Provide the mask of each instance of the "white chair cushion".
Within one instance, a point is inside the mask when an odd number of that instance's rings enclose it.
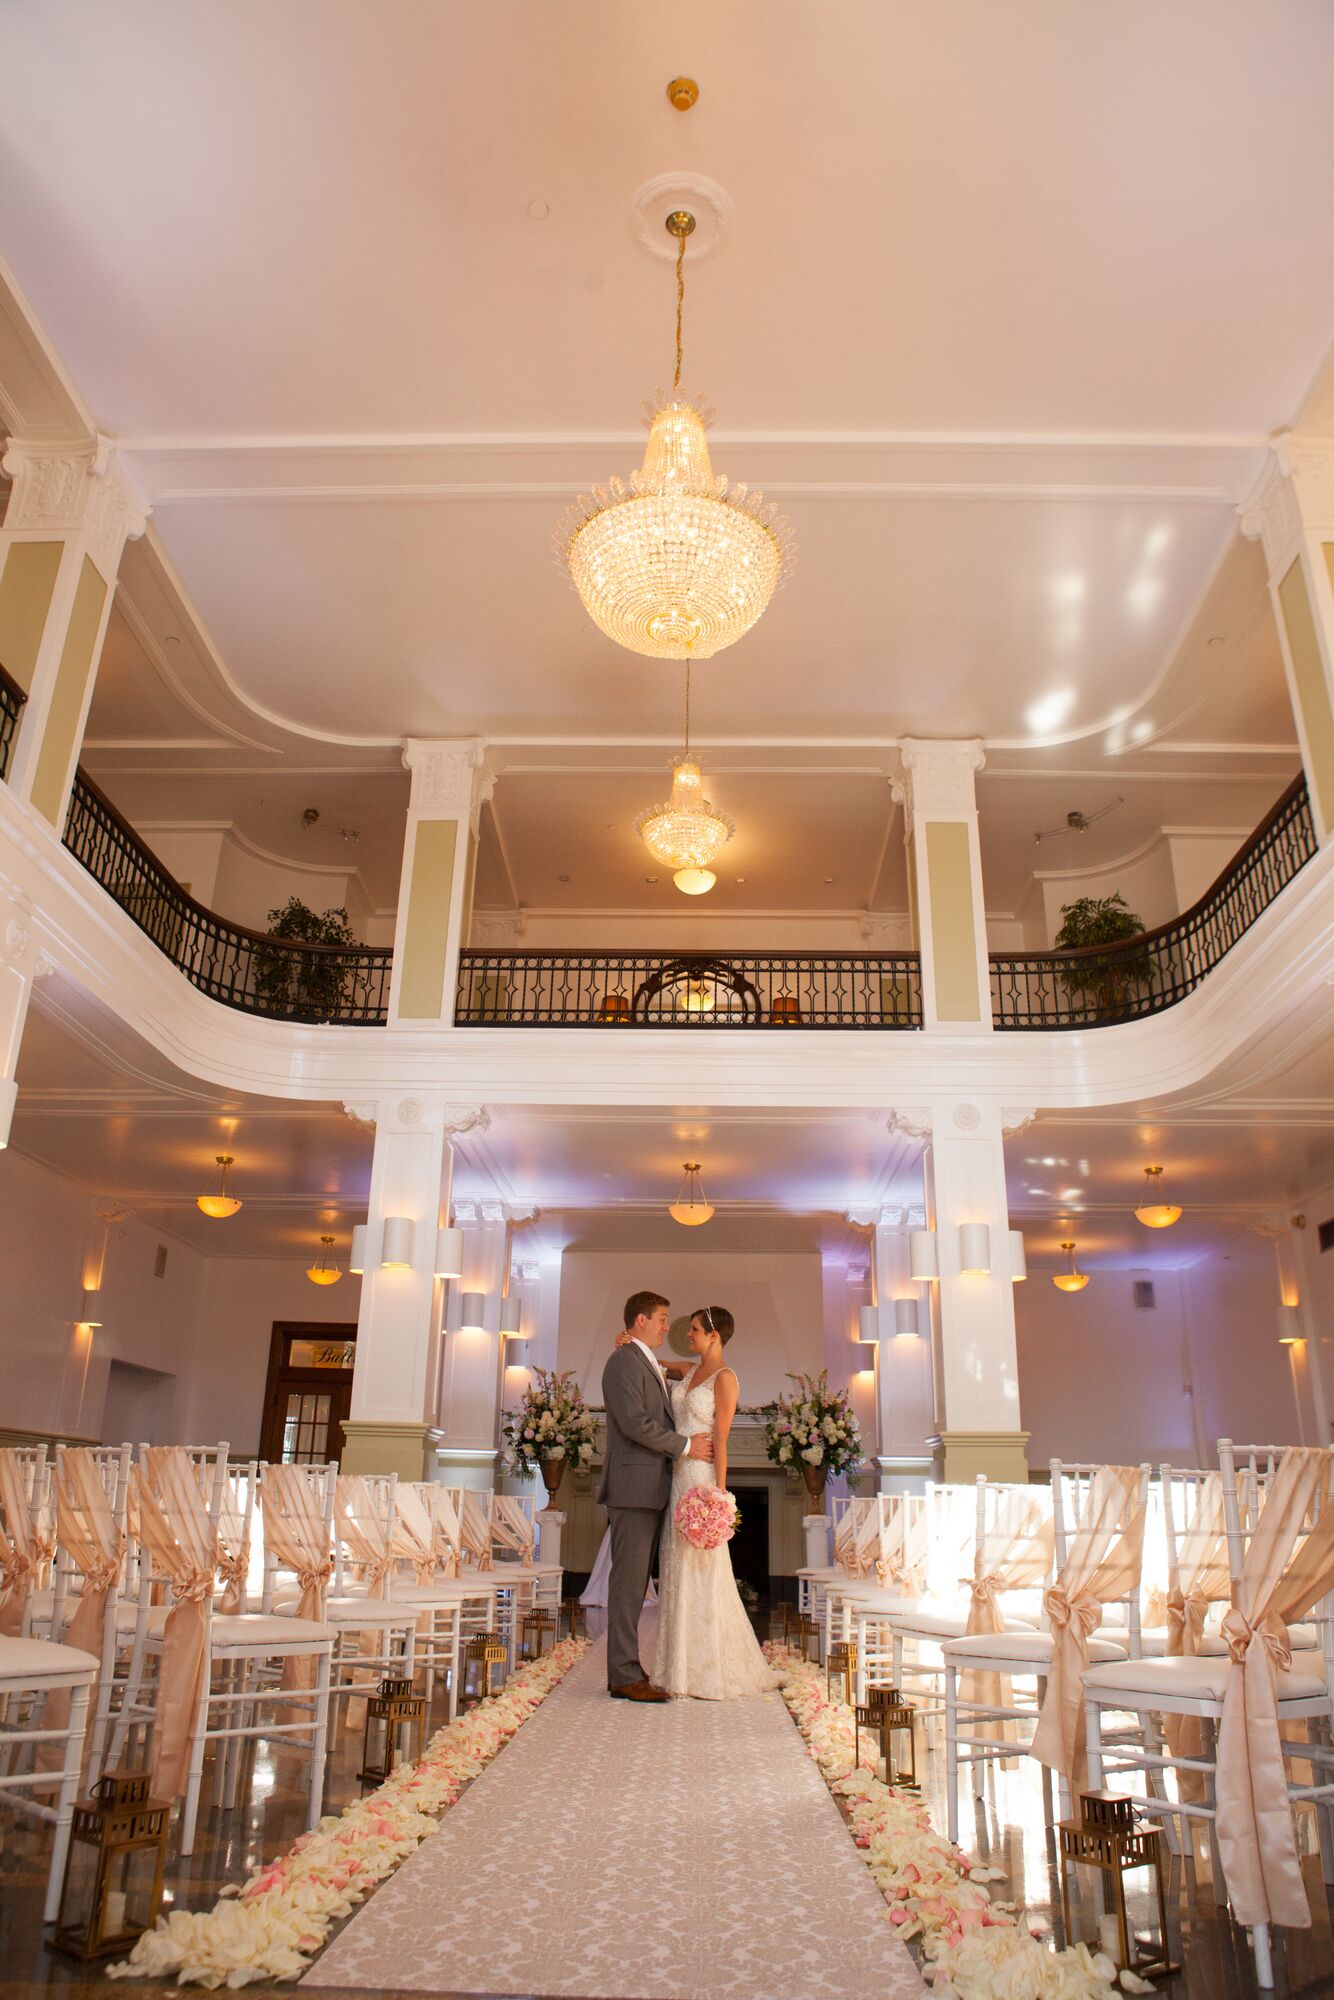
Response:
[[[440,1579],[432,1582],[421,1584],[396,1583],[393,1602],[410,1604],[423,1608],[434,1606],[457,1608],[463,1601],[467,1591],[457,1580]]]
[[[78,1649],[45,1640],[0,1636],[0,1689],[8,1691],[76,1683],[94,1679],[101,1669],[97,1657]]]
[[[941,1641],[962,1638],[966,1633],[967,1613],[962,1611],[955,1612],[943,1607],[924,1606],[912,1614],[895,1615],[891,1621],[895,1630],[905,1635],[916,1635]],[[1032,1631],[1034,1627],[1025,1619],[1005,1619],[1005,1633]]]
[[[138,1606],[133,1601],[120,1601],[116,1609],[116,1623],[118,1638],[132,1637],[136,1629],[138,1613]],[[149,1637],[160,1639],[164,1631],[169,1606],[149,1606],[146,1627]]]
[[[1167,1703],[1174,1695],[1182,1699],[1221,1702],[1230,1672],[1229,1660],[1202,1656],[1194,1658],[1175,1658],[1124,1660],[1091,1668],[1084,1676],[1085,1692],[1103,1697],[1120,1693],[1160,1695]],[[1322,1672],[1281,1673],[1278,1683],[1279,1699],[1303,1700],[1318,1698],[1326,1692]]]
[[[1031,1631],[1007,1632],[1000,1635],[974,1635],[950,1641],[943,1647],[947,1660],[965,1663],[975,1658],[1005,1657],[1027,1665],[1046,1665],[1052,1657],[1053,1643],[1050,1633]],[[1121,1661],[1126,1658],[1126,1648],[1118,1642],[1095,1635],[1088,1641],[1088,1658],[1095,1662]]]
[[[1168,1628],[1163,1627],[1142,1629],[1141,1634],[1141,1652],[1146,1659],[1167,1657]],[[1293,1652],[1319,1650],[1319,1629],[1313,1624],[1295,1624],[1289,1628],[1289,1643]],[[1199,1657],[1220,1658],[1227,1656],[1227,1644],[1219,1633],[1207,1632],[1201,1635]]]
[[[413,1605],[362,1598],[331,1598],[326,1601],[324,1613],[326,1623],[343,1628],[366,1629],[377,1627],[402,1626],[414,1621],[418,1607]]]
[[[330,1643],[336,1636],[331,1625],[292,1617],[257,1614],[214,1615],[211,1624],[211,1642],[215,1650],[279,1650],[284,1646]]]

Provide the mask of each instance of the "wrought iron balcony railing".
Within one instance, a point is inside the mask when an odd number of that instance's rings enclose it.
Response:
[[[27,698],[26,693],[1,665],[0,668],[0,781],[7,778],[11,747],[16,735],[20,712]]]
[[[996,1029],[1024,1031],[1065,1030],[1108,1025],[1157,1013],[1186,998],[1205,978],[1316,852],[1317,844],[1306,779],[1302,774],[1290,785],[1268,816],[1206,893],[1187,912],[1156,929],[1117,944],[1062,951],[990,954],[992,1013]]]
[[[659,1028],[906,1029],[921,1027],[920,962],[917,952],[870,954],[739,953],[731,954],[521,950],[467,950],[461,954],[455,1021],[459,1026]]]
[[[227,922],[201,906],[172,877],[81,769],[76,776],[63,838],[68,849],[197,988],[223,1004],[254,1014],[302,1022],[381,1026],[387,1018],[392,952],[388,949],[306,945],[272,938]]]

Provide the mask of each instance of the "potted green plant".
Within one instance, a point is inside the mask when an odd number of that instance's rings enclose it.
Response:
[[[1085,995],[1099,1016],[1121,1014],[1133,993],[1152,978],[1152,959],[1147,949],[1127,950],[1126,945],[1145,934],[1143,919],[1129,910],[1120,892],[1104,898],[1082,898],[1061,908],[1063,921],[1053,943],[1056,950],[1086,952],[1097,946],[1122,947],[1105,955],[1082,956],[1061,967],[1059,977],[1070,997]]]
[[[335,956],[260,946],[254,952],[254,985],[257,995],[272,1003],[271,1011],[288,1013],[325,1021],[338,1010],[349,970],[348,960]],[[318,915],[295,895],[284,905],[268,912],[268,937],[287,945],[312,945],[357,950],[359,943],[348,923],[346,907],[331,908]]]

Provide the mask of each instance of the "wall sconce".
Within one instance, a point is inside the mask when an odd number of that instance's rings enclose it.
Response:
[[[1289,1346],[1300,1344],[1304,1337],[1301,1330],[1298,1304],[1279,1303],[1277,1310],[1279,1344]]]
[[[878,1305],[862,1305],[859,1309],[859,1322],[860,1344],[864,1345],[877,1344],[881,1338],[881,1311]]]
[[[860,1373],[874,1375],[879,1351],[879,1341],[877,1340],[853,1343],[858,1349],[860,1359]]]
[[[959,1246],[961,1275],[986,1275],[991,1272],[990,1227],[984,1223],[969,1222],[959,1225]]]
[[[919,1336],[921,1331],[919,1309],[919,1300],[911,1297],[901,1297],[894,1300],[895,1336],[904,1335]]]
[[[351,1274],[362,1275],[365,1271],[368,1233],[368,1227],[365,1223],[352,1226],[348,1269]]]
[[[436,1235],[435,1276],[445,1279],[459,1280],[462,1276],[463,1266],[464,1234],[462,1230],[451,1227],[439,1227]]]
[[[389,1216],[384,1219],[380,1262],[382,1267],[400,1268],[411,1266],[413,1259],[414,1235],[414,1221],[410,1218],[399,1216]]]
[[[512,1292],[502,1302],[500,1324],[500,1336],[502,1340],[525,1340],[529,1336],[522,1331],[522,1295]]]
[[[459,1330],[485,1331],[485,1321],[488,1295],[481,1293],[470,1292],[461,1294]]]
[[[917,1281],[931,1281],[939,1278],[939,1266],[937,1236],[935,1230],[918,1230],[909,1233],[910,1277]]]
[[[1022,1231],[1012,1228],[1008,1232],[1010,1252],[1010,1275],[1013,1282],[1020,1282],[1027,1279],[1026,1251]]]

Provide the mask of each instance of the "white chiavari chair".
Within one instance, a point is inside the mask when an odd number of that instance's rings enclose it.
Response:
[[[1035,1708],[1013,1695],[1014,1680],[1035,1682],[1038,1723],[1028,1750],[1044,1764],[1043,1799],[1048,1824],[1052,1816],[1050,1769],[1058,1774],[1064,1807],[1072,1784],[1082,1776],[1082,1731],[1077,1690],[1083,1662],[1123,1661],[1138,1644],[1138,1611],[1149,1467],[1094,1466],[1052,1460],[1051,1483],[1055,1581],[1046,1594],[1047,1630],[976,1634],[944,1642],[947,1807],[950,1839],[958,1839],[958,1784],[960,1767],[971,1766],[977,1789],[988,1765],[1015,1755],[1014,1734],[1034,1717]],[[961,1696],[960,1677],[965,1673],[1000,1676],[1012,1689],[1008,1702],[970,1701]],[[1119,1604],[1126,1620],[1121,1628],[1086,1630],[1085,1616]],[[1072,1716],[1075,1742],[1069,1740]]]
[[[0,1447],[0,1631],[18,1637],[49,1628],[49,1571],[54,1543],[50,1504],[50,1463],[46,1445]]]
[[[1309,1924],[1290,1809],[1306,1805],[1315,1811],[1326,1883],[1334,1876],[1334,1458],[1326,1448],[1236,1445],[1219,1440],[1220,1473],[1231,1604],[1224,1618],[1225,1657],[1186,1653],[1090,1668],[1083,1678],[1090,1785],[1101,1786],[1110,1770],[1121,1776],[1141,1770],[1154,1790],[1135,1802],[1145,1814],[1210,1826],[1216,1895],[1228,1894],[1238,1921],[1250,1927],[1258,1984],[1273,1986],[1271,1924]],[[1217,1733],[1216,1750],[1205,1736],[1178,1742],[1167,1750],[1110,1743],[1102,1722],[1107,1711],[1146,1716],[1156,1721],[1192,1720]],[[1312,1612],[1317,1645],[1295,1654],[1287,1641],[1293,1621]],[[1170,1800],[1153,1780],[1166,1770],[1176,1773],[1179,1796]],[[1313,1782],[1298,1782],[1289,1766],[1307,1766]],[[1290,1813],[1275,1810],[1285,1788]]]
[[[43,1918],[49,1923],[56,1917],[70,1835],[74,1803],[79,1788],[90,1699],[100,1666],[96,1656],[62,1644],[23,1636],[0,1636],[0,1741],[4,1754],[0,1766],[0,1802],[7,1808],[52,1824],[54,1831]],[[68,1693],[68,1716],[56,1726],[44,1713],[51,1695]],[[42,1769],[42,1751],[59,1745],[61,1760],[55,1769]],[[53,1790],[57,1793],[54,1803],[27,1795]]]
[[[349,1702],[367,1693],[381,1677],[414,1676],[417,1609],[394,1599],[398,1475],[335,1474],[334,1577],[325,1598],[323,1616],[338,1635],[334,1659],[333,1700]]]

